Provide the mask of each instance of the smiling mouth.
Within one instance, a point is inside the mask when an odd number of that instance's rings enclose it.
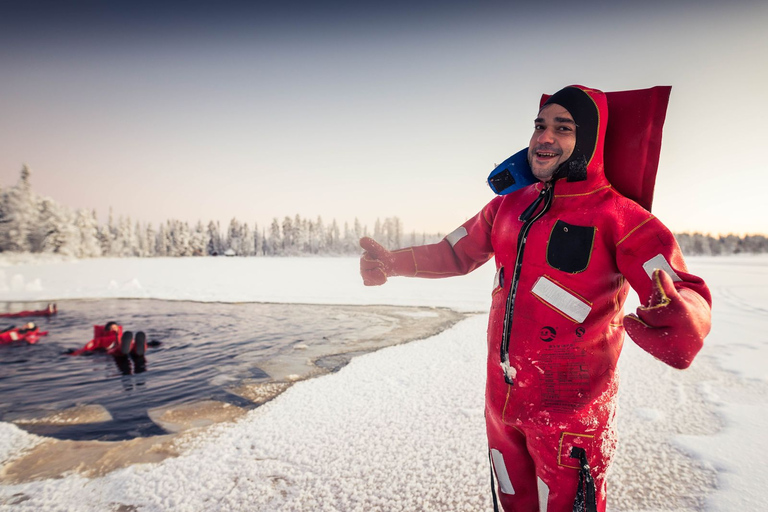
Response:
[[[559,154],[558,153],[550,152],[545,152],[537,151],[536,154],[537,158],[545,159],[549,158],[553,158],[559,156]]]

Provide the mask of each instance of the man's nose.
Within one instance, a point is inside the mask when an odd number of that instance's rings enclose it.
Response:
[[[542,143],[550,143],[554,142],[554,136],[553,131],[549,129],[546,129],[539,132],[539,134],[537,138],[537,142]]]

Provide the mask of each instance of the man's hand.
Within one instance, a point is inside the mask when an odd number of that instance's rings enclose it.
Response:
[[[711,313],[709,305],[699,294],[687,288],[676,289],[672,280],[663,270],[656,269],[653,274],[654,290],[648,306],[638,308],[636,314],[631,314],[624,317],[624,327],[636,344],[655,357],[675,368],[682,369],[688,368],[703,345],[704,337],[709,333],[711,325]]]
[[[396,275],[394,270],[395,264],[395,259],[392,253],[371,238],[367,237],[360,238],[360,245],[365,251],[361,257],[360,262],[360,271],[365,286],[379,286],[386,282],[388,277]]]

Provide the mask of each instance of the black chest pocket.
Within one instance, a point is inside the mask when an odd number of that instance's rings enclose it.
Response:
[[[547,247],[547,263],[554,268],[569,273],[578,273],[584,271],[588,266],[592,252],[595,234],[595,227],[574,225],[558,220],[552,228]]]

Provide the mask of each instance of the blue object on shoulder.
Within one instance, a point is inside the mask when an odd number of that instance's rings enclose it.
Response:
[[[525,148],[510,157],[495,168],[490,174],[487,181],[491,189],[498,195],[505,195],[537,182],[538,181],[533,174],[530,168],[527,157],[528,148]]]

